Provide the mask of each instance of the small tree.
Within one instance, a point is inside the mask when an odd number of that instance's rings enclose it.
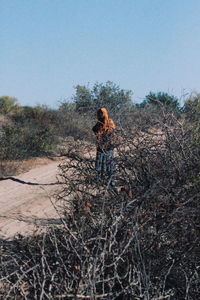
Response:
[[[144,107],[149,106],[155,108],[160,108],[162,107],[168,110],[176,112],[176,113],[180,111],[180,105],[178,99],[174,96],[167,93],[161,92],[156,93],[150,92],[145,98],[145,100],[141,103],[141,107]]]
[[[186,100],[183,109],[184,114],[185,112],[186,119],[190,121],[191,122],[199,122],[200,118],[200,95],[199,93],[195,93],[197,94],[192,95]]]
[[[84,112],[89,110],[93,103],[93,101],[90,89],[85,86],[83,86],[77,85],[75,88],[76,92],[74,97],[74,101],[76,106],[76,110],[79,112]]]
[[[18,101],[17,98],[7,96],[4,96],[0,97],[0,113],[5,114],[9,114],[15,112],[19,109]]]
[[[129,89],[128,91],[122,89],[111,81],[107,81],[106,84],[98,83],[95,84],[91,90],[87,87],[78,85],[76,88],[76,93],[74,99],[76,106],[76,110],[79,112],[86,112],[105,106],[109,110],[115,113],[117,110],[126,108],[131,106],[132,102],[131,97],[132,93]]]
[[[110,81],[107,81],[105,85],[97,83],[94,86],[92,92],[93,93],[94,101],[97,107],[99,107],[106,106],[106,107],[114,112],[117,110],[126,108],[131,106],[132,102],[131,98],[132,94],[132,91],[128,90],[128,91],[122,89],[118,86]]]

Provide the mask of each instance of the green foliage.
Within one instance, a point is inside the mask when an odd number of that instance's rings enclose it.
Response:
[[[51,150],[52,146],[54,142],[54,137],[52,134],[52,128],[42,126],[32,122],[30,122],[25,125],[27,126],[22,127],[16,124],[8,126],[3,126],[1,130],[1,135],[0,139],[1,143],[0,158],[2,160],[19,159],[23,159],[32,156],[39,156],[44,154]]]
[[[74,112],[76,108],[76,104],[73,102],[68,101],[61,103],[61,104],[59,108],[59,112],[66,113],[70,112]]]
[[[158,109],[163,108],[172,111],[176,112],[176,113],[180,111],[180,107],[178,99],[174,96],[167,93],[161,92],[156,93],[150,92],[145,98],[145,99],[141,104],[140,106],[143,107],[150,107]]]
[[[18,155],[17,153],[18,149],[19,137],[18,133],[19,133],[17,128],[13,126],[9,125],[7,126],[2,126],[1,130],[0,141],[1,145],[0,154],[0,160],[18,159]]]
[[[75,87],[76,93],[74,97],[74,101],[76,106],[76,110],[79,112],[85,112],[89,110],[90,110],[91,106],[93,105],[93,101],[92,97],[91,92],[88,87],[78,85]]]
[[[196,93],[197,94],[192,95],[187,99],[183,108],[183,114],[185,118],[187,126],[190,129],[194,136],[194,140],[196,144],[200,147],[200,94]]]
[[[122,109],[129,107],[132,103],[131,98],[132,92],[121,89],[111,81],[107,81],[105,85],[101,83],[96,83],[91,90],[87,87],[79,85],[75,87],[76,91],[74,98],[74,101],[76,105],[76,110],[83,113],[96,110],[101,107],[105,107],[115,113],[117,110]]]
[[[60,122],[59,131],[63,133],[60,135],[70,135],[77,139],[81,139],[92,140],[93,135],[91,129],[96,121],[96,112],[98,108],[102,107],[106,107],[109,111],[109,115],[116,121],[121,123],[123,119],[123,115],[125,111],[127,112],[133,108],[133,106],[131,98],[132,92],[121,89],[116,85],[109,81],[105,83],[107,84],[97,83],[90,89],[89,87],[78,85],[75,88],[75,94],[73,98],[73,102],[63,102],[59,108],[59,112],[58,113]],[[124,126],[124,120],[123,123]]]
[[[19,108],[18,101],[16,98],[7,96],[4,96],[0,97],[0,113],[4,114],[8,115],[6,114],[11,114],[16,112]]]
[[[58,135],[62,137],[72,136],[75,140],[92,140],[92,136],[93,136],[91,128],[92,128],[94,122],[93,121],[90,115],[87,115],[81,114],[75,110],[74,105],[74,103],[72,103],[66,102],[60,106],[57,116],[58,120],[57,127]]]
[[[183,108],[183,111],[185,115],[187,120],[191,122],[199,122],[200,118],[200,94],[197,93],[197,94],[190,96],[186,101]]]
[[[2,160],[19,159],[23,159],[32,156],[38,156],[43,155],[48,153],[56,143],[57,137],[57,116],[55,111],[49,109],[45,106],[38,106],[34,107],[22,107],[12,114],[10,118],[10,124],[6,124],[1,127],[1,134],[0,139],[1,143],[0,158]]]
[[[48,124],[54,124],[56,121],[56,111],[53,110],[44,105],[38,105],[35,107],[28,107],[30,106],[21,107],[19,111],[12,116],[12,120],[22,125],[28,121],[33,120],[38,123],[47,125]]]

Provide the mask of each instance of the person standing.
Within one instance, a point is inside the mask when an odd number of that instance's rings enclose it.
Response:
[[[113,155],[114,148],[115,128],[116,128],[114,123],[112,119],[109,118],[107,108],[103,107],[97,110],[97,117],[98,121],[92,129],[96,136],[96,142],[97,148],[96,157],[95,168],[97,172],[97,179],[101,179],[104,175],[108,176],[108,183],[112,185],[114,185],[113,177],[114,173],[114,153]]]

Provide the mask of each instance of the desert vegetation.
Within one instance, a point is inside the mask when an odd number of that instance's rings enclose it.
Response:
[[[1,137],[1,162],[36,155],[49,155],[55,152],[55,146],[70,136],[64,154],[66,158],[59,167],[60,173],[58,179],[63,188],[56,196],[58,208],[62,207],[61,226],[51,226],[41,235],[27,237],[19,236],[10,241],[1,240],[0,295],[5,299],[41,299],[75,299],[158,300],[162,299],[175,300],[195,300],[200,298],[200,205],[199,201],[200,189],[200,94],[190,95],[182,108],[176,97],[163,93],[149,93],[141,104],[132,104],[131,99],[131,92],[122,90],[112,83],[96,84],[92,89],[78,85],[72,102],[63,102],[57,111],[45,107],[23,108],[18,106],[2,114]],[[116,170],[114,187],[110,185],[106,177],[102,178],[101,182],[97,181],[94,168],[95,154],[94,138],[90,130],[95,119],[95,110],[100,106],[107,106],[111,116],[115,121],[120,142],[115,151]],[[11,150],[14,144],[17,148],[15,157]]]

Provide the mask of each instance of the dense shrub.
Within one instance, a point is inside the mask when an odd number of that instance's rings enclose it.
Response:
[[[188,125],[193,132],[195,132],[195,139],[199,141],[200,143],[200,94],[196,93],[197,94],[192,94],[186,101],[183,108],[183,115]]]
[[[91,129],[94,122],[94,116],[90,114],[84,115],[86,114],[81,114],[73,110],[66,108],[64,104],[63,106],[60,107],[60,108],[57,115],[58,119],[58,125],[57,129],[60,136],[63,137],[71,136],[76,140],[86,140],[91,141],[92,139],[92,133]]]
[[[19,110],[19,106],[17,98],[13,97],[5,96],[1,96],[0,99],[0,113],[3,114],[8,115],[12,115],[12,114],[17,112]]]
[[[43,106],[38,106],[34,108],[30,107],[22,107],[17,111],[10,116],[9,121],[2,123],[0,130],[0,142],[1,140],[0,159],[1,161],[10,160],[21,160],[30,157],[35,156],[48,155],[50,151],[54,148],[57,142],[58,138],[57,123],[58,125],[57,114],[55,111]]]
[[[26,107],[21,107],[19,111],[12,115],[12,120],[16,122],[17,124],[21,124],[23,127],[23,124],[34,120],[36,122],[37,122],[42,125],[55,125],[57,120],[57,111],[50,108],[44,105],[38,105],[34,107],[24,106]]]
[[[1,160],[10,160],[23,159],[32,156],[38,156],[46,154],[51,150],[54,141],[54,137],[51,132],[51,128],[44,127],[39,124],[31,122],[32,123],[27,123],[25,127],[20,127],[19,125],[3,126],[1,130],[1,134],[0,138],[1,142],[0,157]]]
[[[178,114],[180,110],[180,106],[179,101],[176,97],[167,93],[161,92],[156,93],[150,92],[145,98],[143,102],[139,105],[142,107],[151,107],[158,110],[159,112],[160,108],[161,108]]]

